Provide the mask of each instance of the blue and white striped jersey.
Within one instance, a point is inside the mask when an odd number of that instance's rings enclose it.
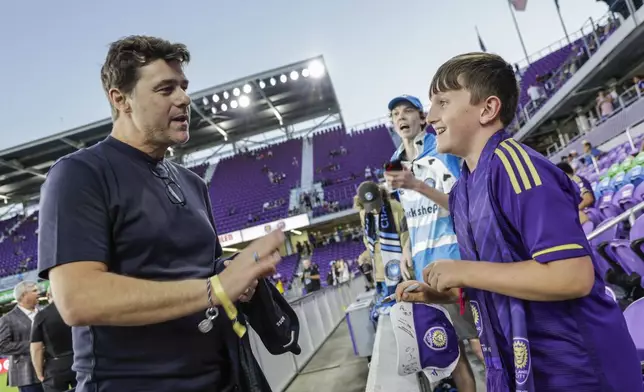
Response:
[[[440,259],[460,259],[460,254],[452,220],[449,211],[439,206],[428,198],[417,192],[411,190],[399,189],[398,195],[405,212],[409,230],[415,274],[417,279],[422,278],[422,269],[433,261]],[[441,192],[448,194],[451,190],[460,174],[461,159],[451,155],[439,154],[436,150],[435,134],[423,133],[416,138],[415,142],[422,152],[412,161],[403,161],[404,166],[413,170],[415,177],[423,181]],[[404,149],[402,144],[393,156],[391,160],[400,159]]]

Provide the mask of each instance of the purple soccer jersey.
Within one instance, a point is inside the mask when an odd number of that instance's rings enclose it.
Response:
[[[594,285],[589,296],[574,300],[553,302],[522,301],[479,290],[465,289],[478,315],[477,326],[487,358],[486,363],[494,372],[494,364],[502,363],[509,378],[510,390],[532,390],[524,381],[531,377],[534,391],[643,391],[641,370],[633,343],[620,310],[615,301],[607,296],[603,280],[596,271]],[[459,244],[464,259],[499,262],[512,262],[534,259],[541,264],[577,257],[590,256],[595,264],[594,256],[579,221],[577,206],[581,200],[579,190],[567,176],[543,156],[510,138],[501,130],[489,140],[473,174],[463,165],[463,174],[450,196],[450,210],[454,218]],[[490,352],[497,352],[501,360],[491,357]],[[516,365],[508,369],[507,364]]]

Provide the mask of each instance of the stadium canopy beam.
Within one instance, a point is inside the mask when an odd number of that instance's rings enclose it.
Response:
[[[10,168],[17,171],[30,174],[34,176],[44,179],[46,178],[46,175],[37,171],[25,167],[21,164],[19,162],[13,161],[8,161],[1,159],[0,160],[0,165],[2,165]]]
[[[204,113],[192,102],[191,107],[192,111],[196,112],[200,117],[212,126],[223,136],[225,141],[228,141],[228,133],[220,126],[211,120],[211,119],[204,115]]]
[[[252,82],[255,88],[260,94],[262,97],[267,103],[270,108],[271,108],[274,115],[278,121],[280,125],[280,128],[287,134],[289,133],[288,132],[284,127],[283,119],[281,114],[277,109],[272,102],[265,93],[262,88],[260,88],[258,84],[254,79]]]
[[[61,138],[60,141],[78,150],[79,150],[85,147],[85,144],[82,142],[76,142],[70,139],[66,138]]]
[[[307,132],[305,136],[307,136],[313,132],[318,129],[322,126],[327,123],[327,121],[336,115],[337,114],[329,114],[318,124],[313,127]]]
[[[207,162],[211,159],[217,156],[217,155],[221,149],[223,149],[226,145],[227,144],[222,144],[222,145],[215,149],[215,151],[210,155],[201,161],[203,162],[201,163],[205,163]]]

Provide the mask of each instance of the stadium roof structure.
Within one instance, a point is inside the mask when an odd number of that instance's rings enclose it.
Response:
[[[282,129],[288,138],[294,125],[321,117],[339,116],[341,122],[340,108],[322,55],[242,78],[190,94],[192,101],[192,113],[190,123],[191,137],[189,143],[172,148],[174,157],[179,158],[191,153],[228,143],[233,143],[271,130]],[[56,160],[79,149],[91,146],[104,139],[111,132],[112,120],[108,118],[93,123],[0,151],[0,200],[7,202],[20,202],[37,196],[48,170]]]

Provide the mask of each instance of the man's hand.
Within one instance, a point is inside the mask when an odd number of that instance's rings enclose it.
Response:
[[[252,295],[248,290],[252,288],[253,293],[259,278],[273,275],[276,272],[275,267],[281,260],[278,248],[284,241],[284,232],[277,230],[253,242],[241,252],[232,262],[228,264],[227,268],[219,274],[219,278],[226,294],[232,299],[237,298],[241,300],[249,300]]]
[[[37,376],[38,379],[41,383],[44,382],[44,376]]]
[[[393,189],[414,189],[420,180],[414,177],[413,173],[409,170],[406,169],[401,171],[387,171],[383,174],[389,186]]]
[[[257,279],[239,296],[238,300],[242,302],[249,302],[252,298],[256,290],[256,288],[258,284],[258,280]],[[224,266],[227,267],[230,265],[231,261],[230,259],[225,261],[224,262]]]
[[[465,270],[468,265],[467,262],[452,260],[436,260],[423,269],[423,280],[433,289],[440,293],[443,293],[455,288],[462,288],[464,285],[464,278]]]
[[[431,291],[430,287],[425,283],[417,281],[409,280],[398,284],[395,293],[396,301],[399,302],[403,301],[406,302],[410,302],[429,303]],[[419,285],[416,289],[410,292],[404,292],[405,289],[414,284]]]

